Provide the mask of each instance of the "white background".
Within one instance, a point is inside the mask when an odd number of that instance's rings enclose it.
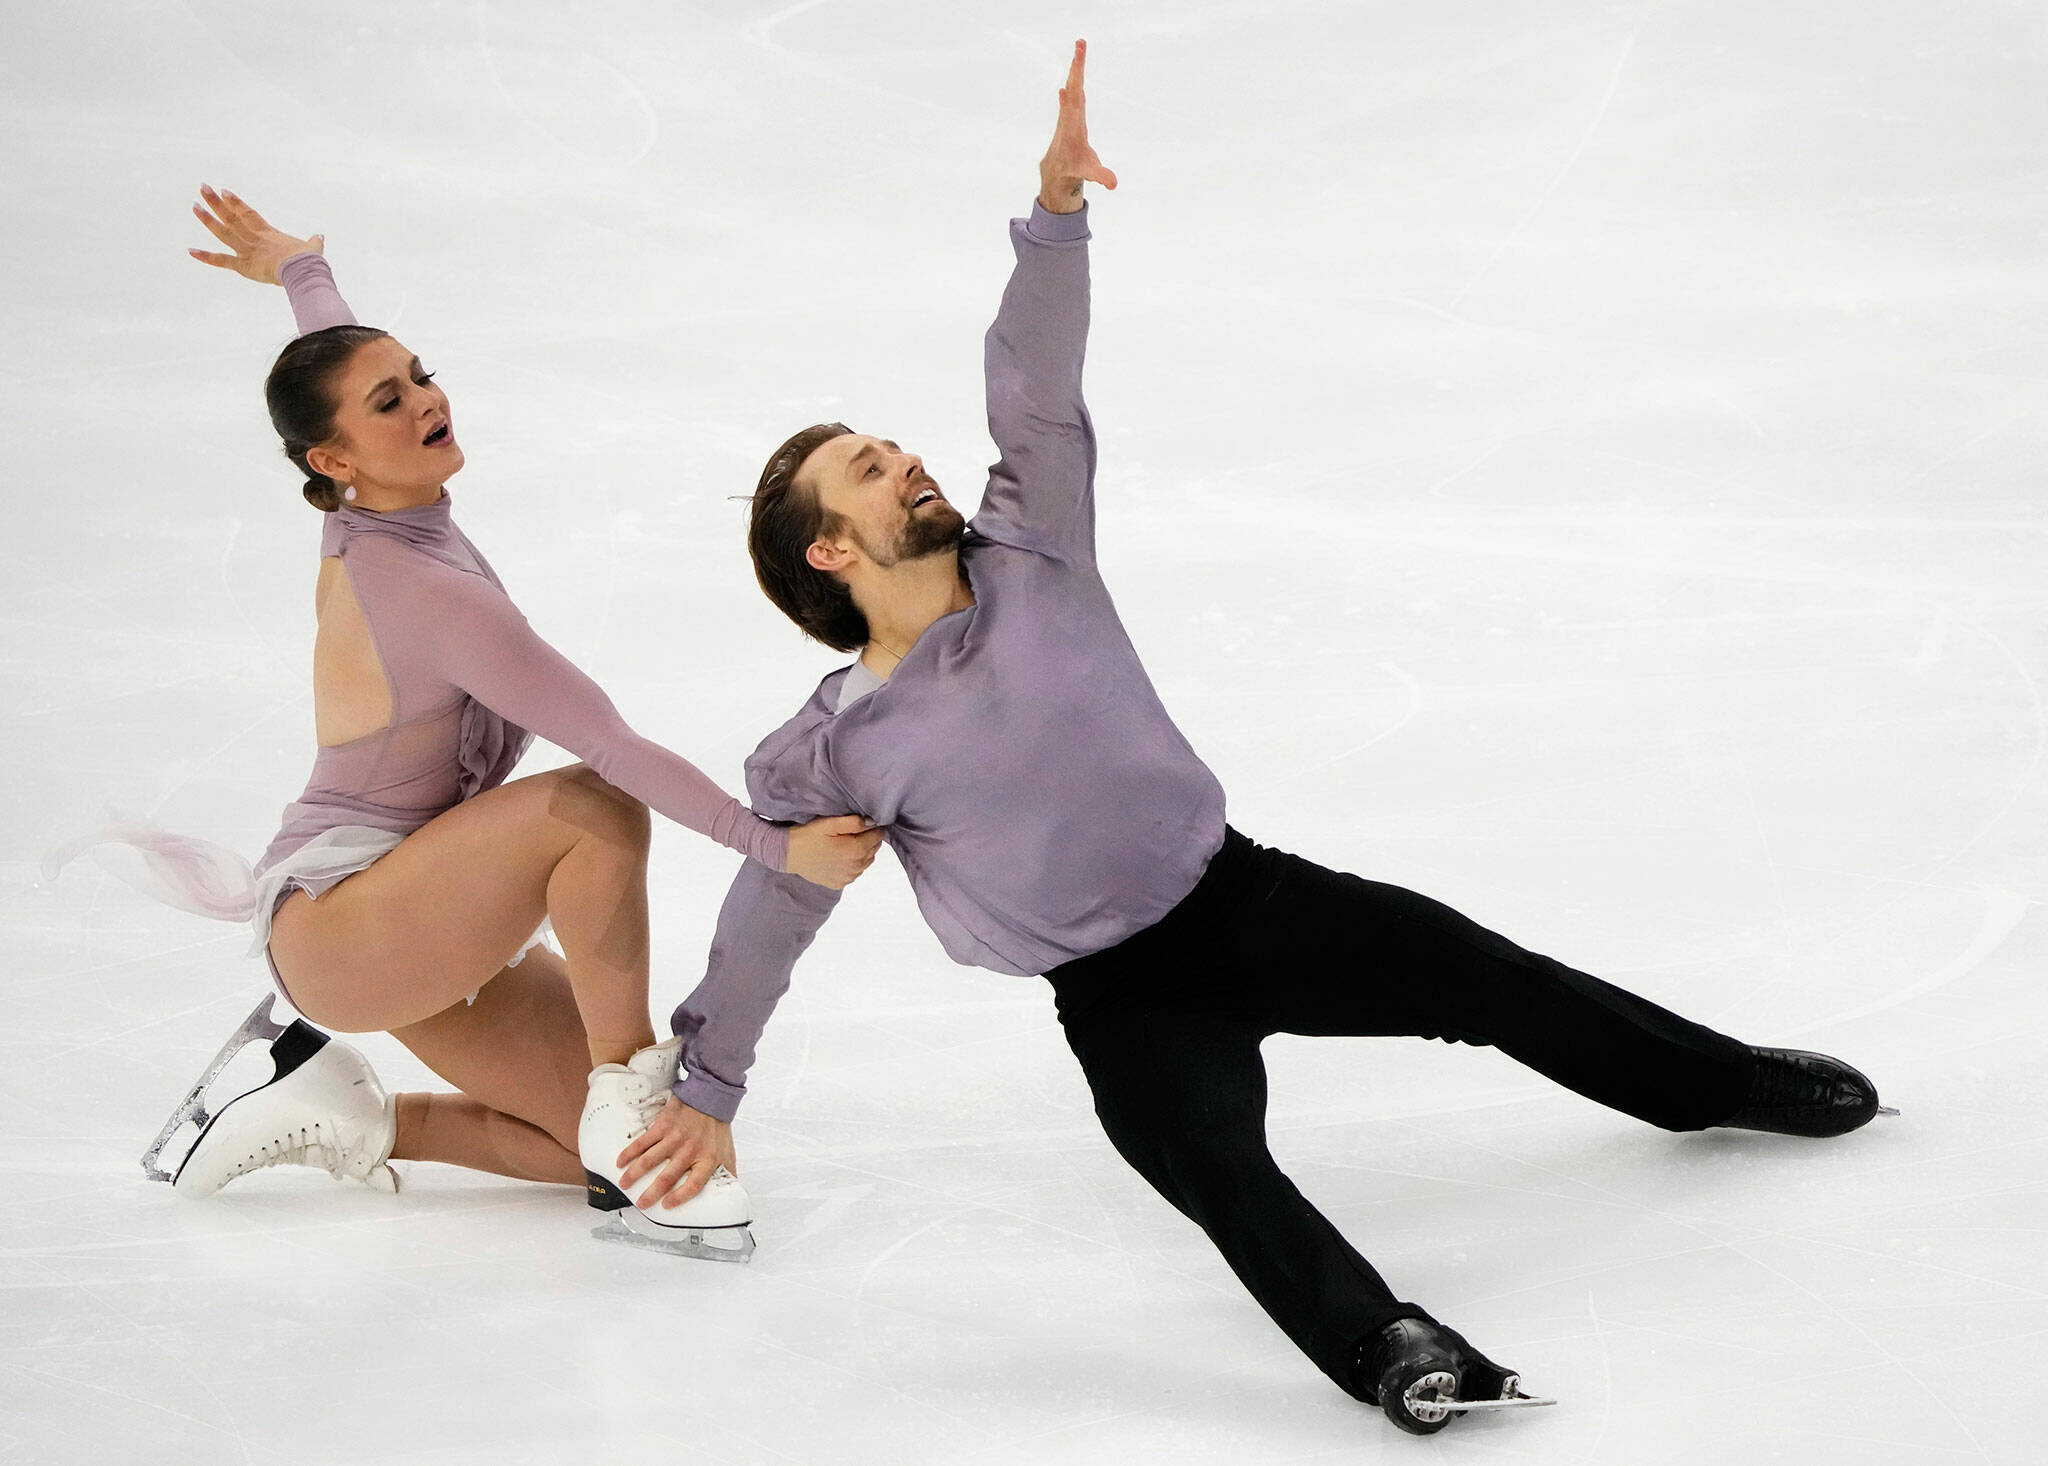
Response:
[[[2033,0],[1358,4],[245,4],[12,7],[0,51],[0,303],[0,666],[0,1462],[492,1462],[629,1457],[728,1462],[2018,1462],[2040,1459],[2048,1303],[2041,475],[2048,317],[2048,17]],[[256,854],[309,766],[311,594],[318,523],[266,429],[259,383],[290,328],[282,295],[190,262],[196,184],[233,186],[288,230],[321,231],[348,299],[440,369],[468,454],[456,508],[535,624],[600,679],[635,722],[737,788],[741,758],[839,659],[801,642],[752,586],[735,496],[794,427],[835,416],[907,443],[966,502],[985,467],[978,353],[1074,35],[1090,38],[1094,137],[1125,185],[1093,206],[1102,565],[1163,695],[1255,838],[1442,898],[1512,936],[1745,1038],[1842,1053],[1905,1112],[1833,1144],[1727,1132],[1675,1138],[1597,1109],[1492,1053],[1398,1040],[1272,1040],[1272,1140],[1285,1165],[1394,1283],[1563,1403],[1413,1441],[1327,1384],[1102,1140],[1040,983],[951,967],[886,859],[842,906],[767,1036],[738,1133],[762,1248],[744,1271],[592,1244],[580,1194],[415,1165],[401,1198],[270,1171],[199,1204],[142,1181],[134,1157],[264,983],[242,933],[152,905],[87,863],[38,890],[39,855],[119,807]],[[665,826],[653,870],[658,1015],[694,984],[732,858]],[[360,1041],[394,1089],[426,1078],[391,1039]]]

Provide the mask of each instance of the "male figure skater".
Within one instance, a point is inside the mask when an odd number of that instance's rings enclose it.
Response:
[[[1045,974],[1110,1141],[1163,1196],[1204,1230],[1261,1305],[1330,1379],[1411,1432],[1435,1431],[1458,1409],[1530,1402],[1511,1375],[1391,1289],[1278,1169],[1265,1145],[1262,1039],[1272,1033],[1433,1036],[1496,1047],[1585,1096],[1672,1131],[1723,1125],[1830,1136],[1862,1125],[1877,1108],[1869,1081],[1831,1058],[1752,1048],[1503,939],[1430,899],[1261,847],[1225,825],[1224,792],[1162,708],[1094,565],[1094,438],[1080,389],[1090,293],[1083,181],[1116,186],[1087,140],[1078,44],[1034,211],[1010,225],[1017,265],[986,343],[987,415],[1000,455],[970,526],[909,451],[836,424],[805,429],[774,454],[753,500],[749,546],[764,591],[811,636],[861,658],[831,675],[746,764],[752,806],[780,821],[857,812],[886,829],[930,925],[955,960],[1012,974]],[[704,981],[675,1012],[684,1073],[649,1130],[609,1164],[654,1219],[732,1157],[729,1129],[761,1029],[838,894],[749,862],[724,902]]]

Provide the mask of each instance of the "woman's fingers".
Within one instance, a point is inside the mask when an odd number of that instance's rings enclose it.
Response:
[[[231,191],[223,191],[223,196],[233,207],[238,223],[252,233],[257,234],[270,231],[272,227],[262,215]]]
[[[202,185],[202,195],[223,219],[237,227],[253,232],[269,227],[258,214],[230,190],[215,190],[209,185]]]
[[[188,248],[188,254],[199,261],[217,267],[232,269],[236,267],[237,261],[234,256],[215,253]]]
[[[191,212],[216,239],[233,249],[245,242],[222,221],[218,220],[199,205],[194,205]]]
[[[231,242],[230,234],[247,239],[249,232],[244,226],[237,210],[224,196],[209,185],[201,185],[201,196],[217,224],[209,223],[209,227],[225,242]]]

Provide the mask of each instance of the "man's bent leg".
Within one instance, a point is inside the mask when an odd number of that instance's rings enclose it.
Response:
[[[1428,1318],[1424,1309],[1396,1300],[1379,1274],[1300,1193],[1274,1163],[1265,1141],[1266,1078],[1257,1031],[1215,1016],[1139,999],[1110,1002],[1078,1016],[1063,1015],[1068,1039],[1087,1077],[1104,1130],[1121,1155],[1169,1202],[1203,1229],[1256,1300],[1306,1355],[1346,1392],[1370,1403],[1374,1392],[1359,1368],[1359,1346],[1396,1318]]]

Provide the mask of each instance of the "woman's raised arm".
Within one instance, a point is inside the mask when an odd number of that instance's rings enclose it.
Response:
[[[193,205],[193,213],[214,237],[231,250],[229,254],[192,249],[187,252],[200,262],[233,271],[260,284],[280,284],[279,267],[293,255],[303,253],[324,254],[324,234],[299,239],[275,228],[231,191],[218,191],[202,183],[200,190],[203,203]]]
[[[335,286],[324,259],[324,235],[297,238],[277,229],[232,192],[201,185],[202,203],[193,205],[193,214],[231,253],[192,249],[187,252],[202,263],[231,270],[261,284],[283,284],[287,289],[301,336],[329,326],[357,323]]]

